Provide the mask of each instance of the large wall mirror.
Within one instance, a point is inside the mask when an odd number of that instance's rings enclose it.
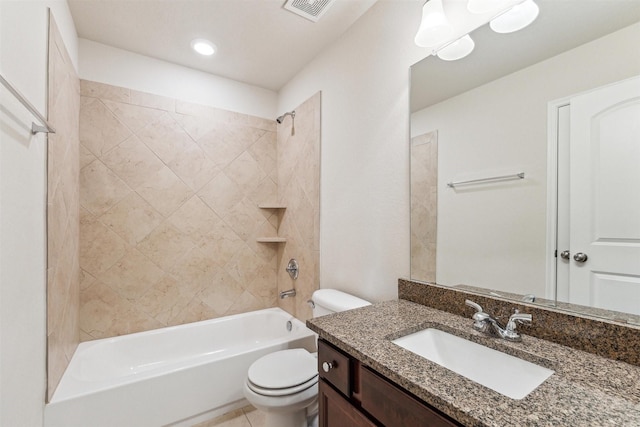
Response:
[[[532,25],[514,34],[496,34],[486,25],[471,33],[477,47],[467,58],[449,62],[430,56],[411,67],[411,279],[451,286],[466,286],[507,297],[520,298],[640,324],[640,94],[634,95],[640,83],[640,27],[640,3],[636,0],[538,0],[540,15]],[[580,120],[587,121],[592,132],[586,149],[572,145],[579,132],[571,127]],[[584,113],[582,105],[600,101],[612,87],[623,94],[595,112]],[[587,229],[585,242],[574,242],[580,221]],[[578,212],[575,197],[583,193],[592,198]],[[622,252],[600,256],[602,247],[617,246]],[[601,266],[598,261],[608,257],[624,267]],[[574,176],[580,155],[587,166],[580,176]],[[608,179],[600,179],[605,168],[614,174]],[[619,122],[631,128],[617,132]],[[603,143],[605,137],[616,141]]]

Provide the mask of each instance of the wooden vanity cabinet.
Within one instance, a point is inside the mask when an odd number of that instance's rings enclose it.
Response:
[[[320,427],[371,427],[375,426],[398,427],[458,427],[463,426],[405,391],[376,372],[360,363],[357,359],[351,357],[324,340],[319,340],[318,345],[319,387],[319,411]]]

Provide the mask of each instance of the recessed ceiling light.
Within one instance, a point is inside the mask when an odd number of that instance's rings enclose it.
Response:
[[[216,50],[216,46],[208,40],[204,39],[195,39],[191,41],[191,47],[198,53],[202,55],[209,56],[214,54]]]

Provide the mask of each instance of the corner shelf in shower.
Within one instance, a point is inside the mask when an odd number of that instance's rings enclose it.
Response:
[[[259,203],[258,208],[262,209],[279,210],[285,210],[286,208],[287,207],[282,205],[276,204],[270,204],[266,203],[264,204],[260,204]]]
[[[286,238],[282,237],[259,237],[255,240],[260,243],[286,243]]]
[[[279,244],[282,243],[286,243],[286,238],[282,237],[259,237],[255,240],[260,243],[275,243]],[[262,209],[271,210],[278,210],[279,214],[287,208],[285,206],[278,204],[263,203],[258,205],[258,208]]]

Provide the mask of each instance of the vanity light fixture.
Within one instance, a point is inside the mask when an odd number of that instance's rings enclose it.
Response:
[[[524,28],[533,22],[537,17],[539,13],[539,6],[532,0],[527,0],[517,5],[490,21],[490,26],[492,30],[498,33],[509,33],[517,31]]]
[[[442,0],[427,0],[423,6],[421,23],[414,40],[415,44],[421,47],[434,47],[445,42],[453,33],[453,27],[449,22],[444,13]]]
[[[437,55],[440,59],[448,61],[452,61],[460,59],[465,57],[473,51],[475,44],[468,34],[442,48],[438,50]]]
[[[204,56],[209,56],[213,55],[216,51],[216,46],[211,42],[205,39],[195,39],[191,41],[191,47],[198,53]]]
[[[430,54],[437,56],[441,59],[451,61],[463,58],[473,51],[475,44],[469,35],[472,31],[489,22],[492,29],[499,33],[508,33],[520,30],[534,21],[539,13],[539,6],[532,0],[467,0],[466,4],[448,3],[447,13],[445,13],[442,0],[426,0],[422,8],[422,19],[414,40],[416,45],[431,49]]]

